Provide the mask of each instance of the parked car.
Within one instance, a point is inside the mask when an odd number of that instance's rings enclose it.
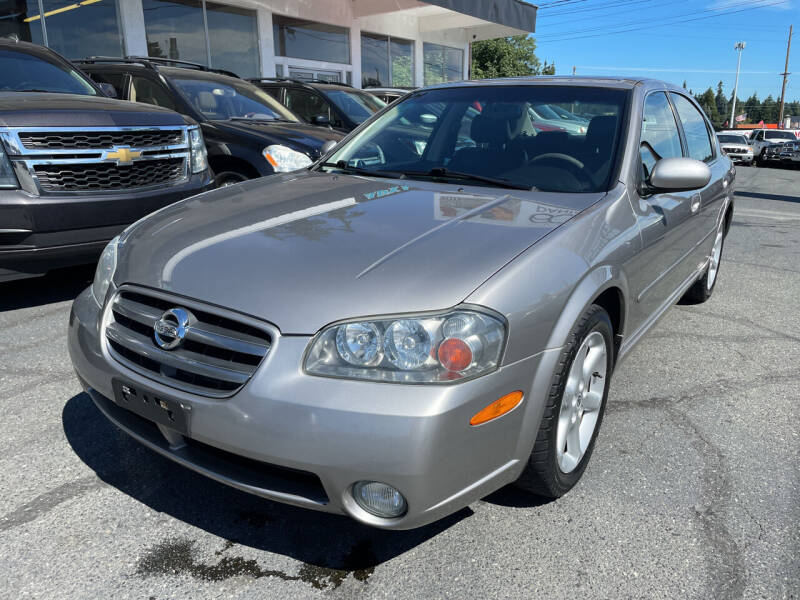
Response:
[[[786,130],[766,129],[755,129],[751,134],[750,139],[754,154],[758,162],[769,161],[770,159],[766,156],[765,151],[770,145],[780,145],[787,141],[796,141],[797,138],[794,132]]]
[[[410,90],[401,88],[370,88],[366,88],[363,90],[375,96],[386,104],[390,104],[400,98],[408,94]]]
[[[213,187],[201,131],[195,122],[167,109],[138,105],[108,98],[98,86],[61,56],[45,47],[8,39],[0,40],[0,282],[43,274],[52,268],[94,262],[106,244],[125,227],[150,212]]]
[[[209,161],[220,187],[249,179],[292,170],[306,166],[321,156],[325,143],[341,140],[342,133],[303,123],[300,118],[255,86],[229,72],[210,69],[202,65],[168,59],[130,57],[122,59],[93,57],[76,62],[95,80],[113,85],[119,97],[133,101],[167,107],[190,117],[200,123],[208,151]]]
[[[575,115],[557,106],[544,103],[528,107],[531,119],[535,125],[557,127],[570,133],[577,134],[585,134],[589,124],[589,119]]]
[[[261,78],[249,80],[274,97],[308,123],[331,127],[344,133],[348,133],[386,105],[383,101],[368,92],[353,88],[347,84],[318,81],[309,82],[295,79],[277,78]]]
[[[718,133],[717,137],[723,152],[725,152],[734,163],[741,163],[750,166],[754,160],[753,149],[748,140],[744,135],[738,134],[730,134]]]
[[[123,233],[106,247],[93,284],[73,304],[68,334],[71,358],[84,388],[104,416],[152,450],[226,484],[276,501],[346,515],[374,527],[405,530],[435,521],[513,481],[529,492],[553,499],[578,483],[592,454],[616,366],[675,301],[705,302],[715,290],[725,236],[732,222],[735,172],[698,104],[682,88],[650,80],[563,78],[452,82],[407,95],[310,168],[213,192],[155,214]],[[546,131],[533,136],[527,106],[544,102],[579,103],[597,112],[583,136]],[[397,139],[397,133],[417,127],[426,140],[423,152]],[[712,358],[687,356],[687,369]]]
[[[758,160],[758,165],[762,167],[770,167],[774,168],[783,166],[783,159],[782,155],[784,151],[784,147],[793,144],[793,142],[785,142],[773,143],[763,148],[759,159]]]
[[[788,168],[796,168],[800,167],[800,141],[795,142],[786,142],[781,146],[780,155],[781,165]]]

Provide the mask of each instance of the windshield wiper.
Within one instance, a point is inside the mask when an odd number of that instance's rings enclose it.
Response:
[[[31,92],[52,93],[68,93],[54,90],[41,89],[37,88],[26,88],[28,89],[13,90],[11,91],[20,92]]]
[[[324,167],[335,168],[349,174],[355,174],[359,175],[379,177],[396,179],[400,179],[404,178],[405,173],[383,170],[374,170],[351,166],[347,165],[343,159],[335,163],[331,162],[322,163],[317,167]]]
[[[521,184],[502,178],[498,178],[457,171],[450,170],[445,167],[435,167],[427,171],[403,171],[403,175],[412,177],[417,176],[449,179],[478,181],[500,187],[523,190],[534,191],[535,188]]]

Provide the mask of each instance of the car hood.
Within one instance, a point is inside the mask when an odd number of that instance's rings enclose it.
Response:
[[[228,121],[216,121],[210,122],[215,128],[241,135],[250,135],[262,138],[265,145],[274,144],[283,144],[298,150],[310,152],[315,159],[320,155],[320,150],[326,141],[331,140],[338,141],[344,137],[342,133],[326,128],[303,123],[271,122],[258,121],[250,122],[235,120]]]
[[[433,310],[453,307],[517,255],[582,210],[599,200],[604,194],[554,194],[403,180],[392,180],[311,172],[301,172],[252,180],[187,199],[151,215],[123,234],[115,282],[141,284],[229,308],[273,323],[285,334],[312,334],[329,322],[361,316]]]
[[[0,92],[0,126],[15,127],[64,127],[166,126],[185,125],[186,119],[173,111],[155,106],[96,96],[56,93]]]

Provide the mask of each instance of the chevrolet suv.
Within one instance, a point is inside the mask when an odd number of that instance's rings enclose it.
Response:
[[[107,242],[132,222],[164,206],[214,187],[202,135],[195,122],[167,109],[114,100],[73,65],[53,51],[35,44],[0,38],[0,282],[43,274],[52,268],[93,262]]]

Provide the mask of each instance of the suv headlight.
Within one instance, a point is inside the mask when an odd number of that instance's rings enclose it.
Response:
[[[189,132],[191,155],[191,172],[194,174],[205,171],[208,167],[208,160],[207,151],[201,130],[197,127],[192,127]]]
[[[119,236],[115,236],[107,245],[100,256],[92,285],[92,293],[99,306],[103,306],[109,288],[117,265],[117,252]]]
[[[276,172],[288,172],[304,168],[313,162],[307,155],[282,145],[270,145],[263,150],[263,155]]]
[[[505,323],[498,317],[470,309],[458,309],[441,314],[348,321],[327,327],[317,334],[311,343],[305,359],[305,370],[310,374],[323,376],[400,383],[447,383],[476,377],[495,370],[498,366],[506,335]]]
[[[14,173],[9,159],[4,149],[2,142],[0,142],[0,189],[15,189],[19,187],[17,179]]]

